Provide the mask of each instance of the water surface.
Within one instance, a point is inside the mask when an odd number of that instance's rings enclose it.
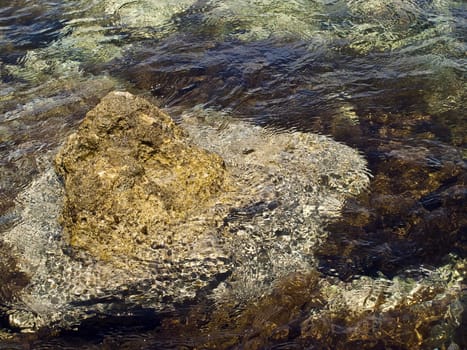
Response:
[[[189,110],[208,109],[270,128],[322,133],[359,150],[368,162],[373,178],[368,192],[347,202],[341,219],[330,224],[328,242],[319,253],[319,273],[349,283],[360,276],[394,278],[403,274],[422,281],[426,272],[443,266],[454,257],[463,261],[466,257],[466,112],[466,59],[467,9],[464,1],[433,0],[309,1],[227,1],[189,0],[179,1],[71,0],[59,2],[18,0],[0,2],[0,229],[4,232],[17,223],[15,198],[43,169],[41,157],[58,146],[102,96],[112,89],[126,89],[153,99],[176,119]],[[223,347],[240,348],[253,339],[263,348],[301,348],[305,346],[379,349],[388,346],[404,349],[410,345],[382,341],[353,343],[348,340],[348,329],[337,330],[331,340],[300,337],[299,325],[305,316],[286,312],[280,306],[288,304],[279,298],[264,302],[263,311],[274,305],[280,316],[253,321],[247,316],[218,315],[203,307],[180,311],[184,315],[156,318],[143,314],[130,321],[127,328],[114,323],[84,325],[78,333],[67,333],[58,338],[18,337],[17,348],[32,343],[34,348],[168,348],[191,347],[211,341]],[[465,336],[465,311],[453,334],[440,336],[440,343],[423,345],[427,348],[455,346],[467,347]],[[279,328],[289,329],[287,335],[263,335],[271,318]],[[289,291],[284,293],[301,305],[310,295],[301,298]],[[0,296],[8,302],[13,290],[0,291]],[[6,271],[14,271],[14,260],[5,261]],[[22,285],[22,275],[6,276]],[[299,293],[311,293],[306,287],[298,286]],[[311,306],[302,306],[307,313]]]

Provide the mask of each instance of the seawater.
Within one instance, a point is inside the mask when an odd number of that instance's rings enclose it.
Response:
[[[341,218],[329,225],[328,245],[319,253],[321,274],[347,282],[362,277],[397,279],[403,273],[414,279],[423,279],[426,272],[443,266],[451,259],[466,259],[465,167],[466,119],[466,59],[467,9],[464,1],[430,0],[405,0],[235,1],[78,0],[61,2],[16,0],[0,2],[0,231],[5,232],[19,223],[14,208],[19,205],[17,197],[45,169],[41,157],[61,144],[66,136],[74,130],[83,117],[109,90],[122,89],[150,97],[177,119],[185,113],[199,109],[212,110],[270,128],[326,134],[360,151],[368,161],[373,178],[368,192],[347,202]],[[17,347],[33,344],[38,348],[110,348],[115,345],[138,348],[144,345],[164,348],[193,347],[204,342],[207,334],[180,327],[177,318],[176,331],[171,331],[166,321],[152,320],[127,326],[90,324],[79,331],[56,338],[18,339]],[[465,337],[465,312],[460,312],[459,326],[443,346],[467,347]],[[270,347],[289,348],[304,346],[292,332],[290,336],[269,341]],[[232,347],[241,347],[252,326],[231,327]],[[23,284],[21,275],[8,275],[8,283]],[[194,314],[197,318],[208,317],[206,310]],[[12,296],[1,290],[0,296],[6,300]],[[183,336],[183,331],[194,335],[189,339]],[[293,324],[295,320],[286,319],[283,324]],[[342,339],[342,333],[336,332],[336,339]]]

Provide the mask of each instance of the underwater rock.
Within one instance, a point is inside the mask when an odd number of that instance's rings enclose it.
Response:
[[[183,26],[181,30],[201,33],[217,39],[231,39],[243,41],[267,40],[273,38],[285,40],[292,38],[300,40],[313,40],[319,43],[318,47],[325,46],[330,47],[344,43],[346,48],[358,53],[380,52],[398,49],[421,40],[427,41],[450,31],[450,24],[448,18],[453,18],[446,3],[435,1],[365,0],[324,2],[320,1],[305,2],[301,1],[287,2],[275,0],[264,0],[255,2],[240,0],[234,3],[213,0],[207,6],[202,2],[195,4],[186,12],[178,15],[188,23],[194,22],[199,25],[195,28],[191,26]],[[190,16],[197,16],[198,21],[190,21]],[[432,17],[437,17],[438,22],[433,21]]]
[[[240,0],[233,3],[227,3],[223,1],[210,1],[210,6],[198,5],[205,18],[202,23],[203,28],[196,28],[199,32],[220,38],[229,38],[244,41],[264,40],[273,37],[309,39],[313,37],[321,36],[319,15],[326,10],[321,2],[286,2],[275,0],[264,0],[255,2]]]
[[[4,235],[2,244],[11,247],[8,260],[27,283],[14,287],[5,286],[8,296],[7,304],[0,309],[1,319],[8,319],[9,327],[27,331],[74,328],[92,321],[128,317],[147,317],[148,312],[164,318],[160,326],[143,338],[146,344],[171,344],[173,334],[203,348],[264,348],[291,341],[302,348],[371,349],[392,347],[418,349],[448,346],[459,324],[463,308],[460,301],[466,270],[465,260],[452,255],[438,268],[416,267],[402,271],[396,276],[355,276],[350,282],[318,273],[317,252],[326,250],[328,234],[325,225],[339,218],[347,200],[364,191],[369,185],[366,163],[357,151],[323,136],[298,132],[283,132],[244,123],[216,111],[197,108],[186,111],[176,125],[166,114],[145,100],[127,93],[118,92],[107,95],[98,106],[89,112],[77,132],[69,137],[54,160],[59,178],[52,168],[51,152],[39,162],[41,174],[17,198],[19,223]]]
[[[145,310],[156,312],[172,311],[187,302],[193,303],[207,298],[222,301],[248,302],[268,293],[281,278],[297,271],[306,271],[316,264],[313,252],[326,238],[325,223],[338,217],[346,198],[357,194],[366,188],[369,182],[365,161],[357,151],[320,135],[270,130],[238,121],[213,111],[197,109],[186,112],[178,126],[165,114],[145,100],[127,93],[115,92],[105,97],[97,107],[88,113],[76,134],[71,135],[56,158],[56,168],[64,184],[50,168],[50,154],[43,162],[41,174],[18,198],[17,214],[20,220],[2,239],[11,246],[21,271],[30,278],[29,284],[15,295],[8,312],[10,326],[27,331],[45,327],[62,329],[75,326],[87,318],[136,315]]]
[[[347,201],[343,217],[327,227],[330,233],[325,249],[316,254],[322,258],[322,271],[332,268],[332,274],[337,273],[344,281],[356,274],[374,275],[381,272],[388,276],[396,275],[405,268],[422,263],[437,266],[443,262],[447,254],[454,253],[464,258],[467,253],[466,235],[467,215],[465,204],[467,193],[465,185],[467,164],[462,149],[436,140],[435,130],[428,131],[421,126],[432,116],[417,114],[373,114],[360,117],[360,123],[351,127],[343,128],[332,134],[340,140],[346,132],[348,143],[364,151],[368,159],[373,178],[368,192]]]
[[[196,0],[179,0],[157,1],[159,2],[143,0],[137,3],[125,0],[108,0],[103,2],[102,6],[106,14],[116,16],[119,20],[121,26],[133,28],[141,30],[152,27],[155,28],[161,28],[168,27],[175,24],[173,18],[187,10],[197,2]]]
[[[451,262],[435,270],[419,270],[405,271],[406,275],[402,274],[391,279],[381,276],[375,278],[361,277],[347,283],[338,280],[324,279],[319,283],[319,292],[326,304],[310,310],[308,318],[301,323],[301,339],[328,346],[334,349],[386,349],[395,347],[403,349],[427,349],[447,347],[452,340],[455,330],[459,327],[464,309],[461,301],[462,285],[466,272],[465,260],[453,259]]]
[[[385,1],[375,0],[366,1],[359,0],[349,3],[349,12],[345,18],[345,20],[332,28],[333,34],[343,37],[348,43],[349,48],[361,54],[376,51],[385,51],[399,49],[412,43],[422,40],[427,41],[441,34],[449,32],[449,22],[442,17],[450,16],[449,10],[445,3],[430,1],[416,1],[406,2],[398,0]],[[428,12],[432,17],[437,16],[444,19],[435,24],[426,17]]]
[[[182,318],[166,318],[160,327],[145,333],[141,340],[119,338],[118,346],[146,346],[154,348],[165,348],[171,345],[175,335],[178,342],[191,348],[214,349],[267,349],[271,348],[356,350],[365,349],[450,349],[458,340],[453,336],[457,329],[461,331],[463,283],[467,272],[465,261],[452,256],[446,264],[436,269],[418,268],[410,270],[394,278],[360,276],[349,282],[344,282],[336,278],[321,276],[316,270],[292,274],[281,280],[269,294],[242,308],[236,304],[222,303],[212,312],[206,315],[205,309],[196,305]],[[107,340],[114,339],[113,335],[109,335]]]

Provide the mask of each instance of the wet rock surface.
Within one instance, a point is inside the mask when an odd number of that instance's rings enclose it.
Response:
[[[188,45],[185,37],[179,36],[163,46],[164,50],[152,45],[152,51],[142,50],[139,57],[125,74],[140,87],[149,91],[175,110],[181,105],[187,108],[200,101],[214,108],[227,109],[260,123],[287,128],[298,128],[331,135],[336,139],[360,150],[368,160],[373,178],[368,192],[357,198],[348,199],[342,212],[344,217],[327,227],[331,234],[327,242],[319,252],[321,271],[348,280],[360,275],[376,276],[380,271],[392,277],[407,268],[423,264],[438,267],[450,252],[466,257],[466,219],[465,198],[466,194],[465,131],[460,125],[465,125],[465,113],[462,108],[465,97],[461,72],[447,69],[440,72],[442,77],[414,73],[420,69],[412,60],[401,66],[405,55],[395,51],[392,56],[382,53],[349,59],[337,51],[324,53],[318,49],[311,50],[305,44],[280,45],[272,39],[251,43],[225,42],[219,44],[212,40],[197,41],[195,45]],[[360,73],[363,66],[373,71],[373,78],[369,79]],[[183,69],[175,70],[176,62],[183,62]],[[390,71],[405,72],[395,78]],[[348,81],[348,86],[341,87],[341,81]],[[385,67],[381,74],[376,67]],[[218,94],[226,89],[230,94]],[[389,7],[382,6],[381,10],[388,11]],[[284,54],[289,61],[284,65]],[[417,62],[424,66],[427,62]]]
[[[462,317],[462,290],[466,272],[465,261],[452,254],[439,259],[438,267],[406,268],[407,262],[399,265],[395,276],[361,272],[352,257],[351,232],[348,240],[335,240],[335,229],[329,236],[325,226],[340,225],[341,211],[360,201],[369,183],[365,161],[353,150],[322,136],[297,132],[285,133],[244,123],[212,110],[195,108],[182,115],[178,126],[164,113],[144,99],[122,92],[109,94],[86,117],[76,134],[71,135],[54,160],[60,180],[52,169],[52,153],[37,162],[40,175],[17,199],[22,206],[16,214],[22,220],[3,237],[15,258],[6,259],[25,280],[23,285],[6,285],[2,290],[7,297],[1,309],[4,327],[15,327],[24,331],[102,328],[121,330],[104,335],[101,342],[114,347],[162,347],[245,348],[258,349],[289,343],[291,348],[350,349],[424,349],[428,347],[450,346]],[[323,267],[323,252],[333,252],[346,258],[348,281],[338,261]],[[371,215],[364,207],[352,211],[354,225],[364,225]],[[129,339],[117,320],[125,320],[131,334],[137,326],[140,337]],[[58,337],[49,346],[67,346],[67,339]],[[436,205],[425,199],[425,209],[436,210]],[[405,159],[403,151],[391,154],[397,160]],[[362,249],[356,258],[364,259],[370,254]],[[388,275],[397,269],[384,270],[385,265],[377,267]],[[188,168],[197,178],[186,177]],[[428,192],[440,187],[437,180]],[[147,228],[141,232],[140,222]]]
[[[239,313],[235,312],[233,305],[224,305],[211,315],[210,319],[200,320],[195,309],[186,321],[166,321],[157,331],[151,334],[154,344],[167,344],[159,339],[169,339],[170,334],[182,334],[191,333],[197,346],[209,348],[258,349],[284,345],[292,349],[314,348],[321,349],[430,349],[443,346],[448,347],[460,322],[463,308],[459,298],[461,291],[459,282],[465,278],[466,269],[463,261],[453,261],[436,270],[425,271],[425,276],[414,278],[398,277],[391,279],[381,276],[377,278],[361,277],[351,282],[343,282],[336,278],[324,278],[315,271],[305,274],[290,275],[279,283],[272,293]]]
[[[0,151],[0,228],[6,228],[14,222],[12,212],[14,208],[15,196],[22,191],[41,171],[38,159],[42,153],[56,148],[79,122],[84,114],[98,103],[101,98],[114,88],[116,82],[106,77],[101,77],[85,81],[82,77],[75,77],[68,79],[53,78],[49,76],[48,81],[35,88],[19,87],[16,93],[2,96],[0,106]],[[31,101],[30,94],[34,94],[35,98]]]
[[[389,279],[382,276],[376,278],[362,277],[350,282],[344,282],[336,278],[324,277],[315,271],[291,274],[277,283],[270,293],[246,305],[240,305],[234,301],[227,299],[215,306],[201,303],[184,310],[180,315],[169,315],[163,319],[155,320],[144,319],[143,323],[131,324],[128,329],[107,324],[110,330],[103,335],[93,336],[99,339],[82,343],[82,348],[111,347],[136,349],[167,348],[200,349],[259,349],[281,347],[292,349],[314,348],[319,349],[407,349],[459,348],[455,342],[463,338],[461,322],[463,308],[461,299],[463,282],[467,271],[464,261],[454,258],[440,268],[417,274],[407,271],[408,275]],[[64,336],[48,341],[42,341],[41,345],[46,348],[74,346],[73,340]],[[93,323],[81,326],[81,336],[93,334]],[[138,329],[138,336],[132,335]]]

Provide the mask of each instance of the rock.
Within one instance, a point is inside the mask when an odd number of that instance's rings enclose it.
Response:
[[[263,349],[276,348],[299,349],[435,349],[448,348],[453,341],[458,341],[454,336],[456,330],[462,334],[462,315],[464,310],[462,299],[466,269],[465,260],[452,256],[445,266],[435,269],[412,269],[392,279],[381,275],[375,278],[360,276],[349,282],[320,275],[315,269],[305,273],[291,274],[277,283],[273,291],[242,309],[236,304],[220,304],[213,312],[206,315],[206,310],[196,305],[187,316],[165,319],[160,328],[145,334],[137,345],[163,348],[170,347],[175,333],[179,344],[190,344],[192,348],[213,349]],[[129,338],[119,342],[120,347],[135,346],[135,338]],[[108,335],[109,342],[114,335]]]
[[[440,347],[448,341],[458,325],[463,308],[460,302],[465,271],[465,260],[454,256],[442,266],[432,269],[424,267],[408,269],[395,276],[356,276],[348,281],[317,273],[319,252],[331,249],[325,225],[339,218],[347,200],[363,192],[369,183],[365,162],[357,151],[323,136],[298,132],[282,132],[248,124],[214,111],[196,108],[185,113],[177,125],[163,112],[142,98],[121,92],[108,94],[98,106],[89,112],[77,132],[69,137],[55,159],[56,175],[51,167],[51,155],[38,161],[39,176],[17,198],[17,224],[6,233],[1,244],[11,251],[1,256],[25,282],[1,287],[8,303],[0,311],[0,319],[8,319],[9,326],[25,332],[45,328],[62,330],[86,324],[87,319],[99,320],[117,317],[147,317],[147,313],[166,316],[158,330],[143,339],[146,344],[172,344],[174,334],[183,335],[203,348],[248,347],[264,348],[291,341],[303,347],[344,348],[349,344],[372,349],[376,343],[391,347],[404,343],[413,348]],[[429,209],[435,206],[431,197],[423,201]],[[366,221],[368,215],[363,210],[359,221]]]
[[[359,193],[367,187],[369,182],[365,161],[357,151],[320,135],[272,130],[248,124],[210,110],[194,109],[184,114],[178,127],[167,115],[144,99],[122,92],[113,92],[102,99],[101,103],[89,112],[76,133],[69,137],[55,159],[55,167],[62,183],[43,160],[43,172],[18,198],[17,214],[22,220],[3,236],[18,261],[17,265],[30,279],[28,286],[17,292],[8,310],[10,325],[26,331],[43,328],[70,328],[91,317],[134,316],[145,310],[156,313],[172,311],[187,302],[196,303],[202,300],[248,303],[271,291],[275,284],[292,273],[311,270],[316,264],[314,253],[326,238],[325,224],[339,216],[346,199]]]
[[[326,306],[311,310],[308,318],[301,323],[301,339],[324,344],[333,349],[346,349],[350,348],[373,349],[376,343],[383,348],[393,348],[401,345],[407,349],[432,349],[440,347],[451,339],[459,323],[464,309],[460,300],[462,293],[462,281],[465,277],[465,260],[457,259],[437,269],[425,271],[424,278],[417,279],[401,275],[391,279],[381,276],[377,278],[359,277],[349,283],[330,279],[320,281],[320,293],[327,302]],[[344,332],[335,331],[338,328],[345,330]]]
[[[88,113],[76,134],[71,135],[56,158],[56,169],[58,174],[63,177],[66,194],[62,220],[68,242],[72,247],[83,249],[99,259],[128,267],[128,263],[142,259],[167,259],[180,262],[190,260],[193,264],[197,259],[193,251],[215,249],[217,236],[214,232],[227,211],[221,209],[230,201],[228,193],[234,191],[232,179],[225,169],[224,162],[218,155],[195,146],[188,139],[186,134],[163,112],[148,102],[134,97],[127,93],[114,93],[106,97],[95,109]]]
[[[336,273],[344,280],[356,275],[374,275],[381,272],[387,276],[395,276],[408,267],[421,264],[436,266],[443,264],[447,255],[453,252],[462,257],[466,257],[467,249],[465,235],[467,223],[466,195],[467,165],[462,149],[437,140],[438,136],[422,127],[424,123],[436,125],[432,116],[419,114],[376,114],[361,116],[359,125],[355,127],[353,136],[347,142],[362,150],[366,154],[373,177],[368,192],[347,201],[341,218],[328,227],[330,233],[324,250],[315,254],[322,258],[322,272],[327,270],[332,274]],[[372,139],[369,135],[379,135]],[[333,134],[339,140],[339,135]]]

